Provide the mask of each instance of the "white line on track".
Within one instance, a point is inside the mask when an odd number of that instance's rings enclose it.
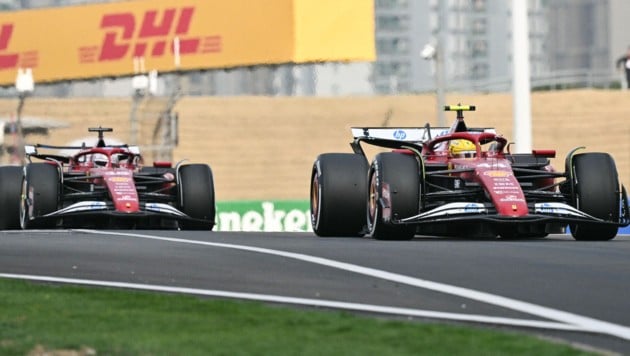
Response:
[[[273,255],[285,257],[348,271],[381,279],[435,291],[457,296],[522,312],[575,326],[582,329],[612,335],[623,339],[630,340],[630,328],[624,326],[555,309],[471,289],[459,287],[389,272],[314,256],[277,250],[249,246],[201,241],[134,233],[121,233],[92,230],[75,230],[82,232],[94,234],[125,236],[156,240],[227,248]]]
[[[385,271],[342,262],[324,258],[303,254],[250,246],[192,240],[143,234],[111,232],[81,229],[73,231],[91,234],[133,237],[155,240],[218,247],[280,256],[326,266],[377,278],[461,297],[486,303],[533,315],[563,323],[575,330],[595,332],[614,336],[630,341],[630,328],[620,325],[555,309],[475,290],[417,278]]]
[[[592,330],[586,330],[580,327],[567,324],[534,320],[492,317],[481,315],[438,312],[425,310],[343,302],[328,300],[290,297],[273,295],[231,292],[225,291],[143,284],[106,281],[102,281],[44,276],[13,274],[0,273],[0,278],[5,278],[35,281],[118,288],[186,294],[260,301],[308,306],[350,310],[366,312],[450,320],[516,326],[570,331],[593,332]]]

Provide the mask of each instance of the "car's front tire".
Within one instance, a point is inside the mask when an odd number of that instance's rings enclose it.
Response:
[[[205,220],[205,222],[195,221],[184,221],[180,222],[180,228],[188,230],[212,230],[215,224],[215,219],[216,211],[213,175],[210,167],[205,164],[190,164],[181,166],[178,173],[179,179],[178,183],[179,201],[179,206],[180,210],[192,218],[197,219]]]
[[[606,153],[585,153],[575,155],[572,160],[574,201],[576,208],[596,218],[615,223],[619,221],[620,211],[620,199],[618,175],[613,157]],[[617,234],[618,226],[584,222],[570,224],[571,234],[577,240],[597,240],[601,241],[613,239]]]
[[[56,225],[56,219],[46,218],[41,218],[45,215],[56,211],[58,207],[60,188],[60,174],[57,166],[49,163],[30,163],[25,166],[22,184],[20,210],[20,224],[23,229],[44,228],[54,228]]]
[[[413,238],[415,234],[415,226],[401,224],[395,225],[386,220],[384,215],[385,209],[389,209],[388,213],[391,218],[406,218],[418,214],[420,206],[421,173],[417,159],[411,155],[389,152],[376,155],[371,166],[369,174],[369,191],[367,217],[370,235],[375,239],[384,240],[408,240]],[[384,204],[388,204],[387,208]]]

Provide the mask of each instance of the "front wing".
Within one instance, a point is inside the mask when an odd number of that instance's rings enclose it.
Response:
[[[616,225],[622,227],[630,225],[630,213],[625,193],[622,200],[622,214],[618,222],[606,221],[589,215],[567,204],[558,202],[545,202],[530,204],[530,214],[523,216],[509,216],[497,214],[492,203],[460,202],[448,203],[413,216],[405,217],[391,216],[389,222],[393,224],[413,224],[417,225],[437,223],[473,221],[482,221],[499,224],[558,223],[570,223],[585,222],[608,225]]]
[[[96,201],[81,201],[42,216],[37,219],[54,219],[66,217],[72,217],[107,216],[125,219],[140,219],[150,217],[162,218],[177,221],[185,221],[200,222],[214,224],[214,221],[209,221],[193,218],[170,205],[164,203],[148,202],[140,202],[140,211],[131,213],[116,211],[112,202]]]

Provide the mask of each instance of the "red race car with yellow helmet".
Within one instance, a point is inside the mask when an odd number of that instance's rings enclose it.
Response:
[[[556,154],[555,150],[535,149],[530,153],[511,153],[508,140],[491,128],[471,128],[465,123],[463,112],[475,110],[475,106],[453,105],[444,108],[458,114],[451,128],[419,127],[387,128],[371,127],[353,128],[352,153],[325,153],[318,156],[312,168],[310,201],[312,228],[318,236],[368,236],[384,240],[407,240],[419,235],[469,237],[542,238],[554,233],[564,233],[568,227],[575,240],[609,240],[615,237],[619,228],[630,224],[630,211],[625,187],[620,184],[614,160],[608,153],[598,152],[577,153],[582,147],[573,150],[566,155],[564,172],[557,171],[549,162]],[[385,149],[369,162],[361,144],[374,145]]]

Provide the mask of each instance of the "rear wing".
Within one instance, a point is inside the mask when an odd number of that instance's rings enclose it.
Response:
[[[63,150],[81,150],[90,149],[94,147],[84,145],[80,146],[66,146],[56,145],[36,144],[32,145],[28,144],[24,146],[25,152],[28,155],[32,155],[39,154],[38,149]],[[140,150],[138,146],[130,146],[126,144],[119,145],[108,145],[103,148],[127,148],[131,153],[136,154],[140,154]]]
[[[435,137],[448,133],[449,129],[448,127],[435,127],[431,128],[427,127],[403,127],[395,128],[373,127],[366,127],[362,128],[356,127],[352,127],[351,130],[354,139],[362,138],[363,139],[377,139],[394,140],[407,142],[422,143],[427,141]]]
[[[449,133],[451,128],[447,127],[429,127],[428,125],[424,127],[402,127],[396,128],[374,127],[362,127],[364,128],[354,127],[351,128],[352,134],[354,139],[361,139],[366,140],[375,139],[392,140],[417,143],[423,143],[439,136],[442,136]],[[473,132],[485,132],[496,133],[495,128],[470,128],[466,131]]]
[[[40,144],[30,145],[28,144],[24,146],[24,153],[28,161],[31,162],[31,157],[46,160],[53,160],[65,163],[69,163],[71,156],[82,150],[88,150],[93,147],[79,146],[61,146]],[[140,150],[138,146],[130,146],[126,145],[109,145],[104,148],[125,148],[132,154],[140,157]],[[49,150],[61,150],[62,152],[55,154],[50,152]],[[47,152],[41,152],[42,149]]]

